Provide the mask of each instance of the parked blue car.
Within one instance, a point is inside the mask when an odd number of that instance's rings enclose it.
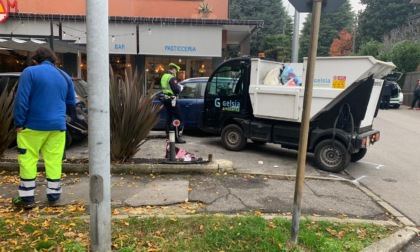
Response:
[[[208,78],[209,77],[199,77],[197,78],[191,78],[185,80],[179,83],[184,86],[183,91],[179,94],[178,101],[184,122],[184,129],[191,129],[195,130],[198,129],[199,119],[201,112],[203,108],[204,98],[204,94]],[[157,125],[152,130],[165,130],[166,114],[165,107],[160,112],[160,119]],[[156,104],[160,104],[163,96],[162,90],[155,95],[153,103]]]

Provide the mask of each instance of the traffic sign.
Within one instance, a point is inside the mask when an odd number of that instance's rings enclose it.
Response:
[[[303,13],[308,12],[312,12],[313,0],[289,0],[289,1],[294,7],[298,12]],[[338,10],[339,7],[347,1],[345,0],[322,0],[322,12],[332,12]]]
[[[176,119],[173,121],[173,125],[176,127],[180,126],[180,120]]]

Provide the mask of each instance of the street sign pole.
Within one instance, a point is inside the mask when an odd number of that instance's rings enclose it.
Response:
[[[313,0],[312,15],[312,26],[310,38],[310,51],[308,57],[305,86],[302,119],[299,141],[298,160],[295,188],[293,208],[291,239],[291,243],[297,244],[298,240],[299,226],[300,221],[301,205],[305,174],[308,139],[311,106],[311,102],[313,89],[313,84],[315,67],[315,63],[317,52],[320,21],[322,5],[322,0]]]
[[[307,12],[312,12],[312,25],[310,39],[310,47],[309,51],[306,75],[301,127],[300,132],[296,179],[294,199],[291,236],[291,242],[297,244],[299,228],[301,204],[303,188],[304,184],[306,156],[307,154],[308,136],[310,120],[311,102],[312,98],[314,74],[315,70],[315,62],[317,54],[318,38],[320,25],[321,11],[328,12],[336,11],[340,6],[346,2],[346,0],[336,0],[332,1],[324,0],[289,0],[296,10],[297,11],[302,13]]]
[[[89,127],[88,131],[89,153],[90,200],[90,251],[111,251],[111,221],[110,176],[110,139],[109,86],[109,60],[108,15],[108,0],[86,0],[87,50],[87,61],[89,88]]]

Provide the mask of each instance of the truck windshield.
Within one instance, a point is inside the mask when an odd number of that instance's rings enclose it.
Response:
[[[230,65],[225,65],[216,72],[210,82],[210,85],[207,85],[206,96],[209,97],[223,97],[238,94],[242,94],[243,88],[243,78],[245,71],[245,66],[239,62],[235,62]]]

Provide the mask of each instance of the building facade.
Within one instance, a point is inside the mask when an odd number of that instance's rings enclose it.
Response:
[[[179,64],[182,68],[179,79],[201,76],[208,76],[219,63],[224,60],[227,45],[231,44],[240,45],[242,55],[249,54],[250,37],[264,22],[256,20],[231,20],[228,16],[228,0],[209,0],[205,1],[211,12],[198,12],[205,2],[194,0],[109,0],[109,46],[110,64],[116,73],[124,75],[126,70],[136,70],[144,76],[144,88],[148,88],[153,85],[157,85],[161,75],[166,72],[168,64],[172,62]],[[0,0],[0,57],[2,57],[0,72],[11,71],[13,67],[11,63],[16,62],[16,71],[20,71],[20,67],[30,64],[27,60],[29,53],[40,46],[50,46],[59,56],[60,66],[71,75],[86,79],[86,33],[86,0],[61,1],[39,0]]]

